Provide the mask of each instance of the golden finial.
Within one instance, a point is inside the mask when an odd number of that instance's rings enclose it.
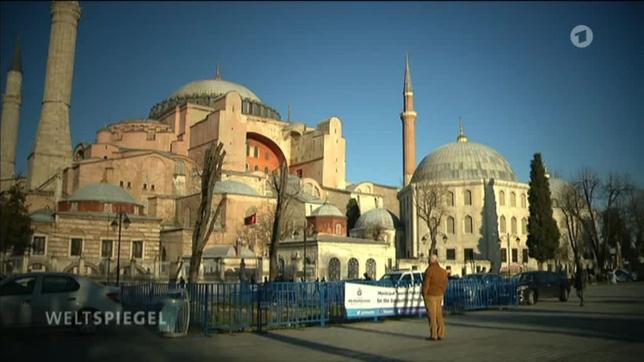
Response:
[[[468,142],[468,138],[465,136],[464,129],[463,121],[461,117],[459,117],[459,134],[457,138],[457,142],[462,143],[466,143]]]

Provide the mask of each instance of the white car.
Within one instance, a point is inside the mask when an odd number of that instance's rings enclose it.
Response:
[[[379,281],[380,284],[394,286],[394,287],[403,286],[411,286],[415,285],[422,284],[424,274],[420,271],[391,271],[383,275]]]
[[[15,275],[5,278],[0,284],[0,326],[7,327],[43,326],[67,324],[62,318],[59,323],[53,323],[52,315],[75,314],[83,314],[83,312],[104,312],[122,313],[119,288],[104,286],[87,278],[69,273],[40,272]],[[95,331],[94,318],[74,318],[73,325],[79,328],[81,333],[91,333]]]

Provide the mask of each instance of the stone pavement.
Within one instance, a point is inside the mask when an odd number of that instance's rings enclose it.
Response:
[[[516,360],[521,361],[640,361],[644,355],[644,282],[615,285],[596,285],[590,287],[586,307],[579,307],[577,298],[572,296],[570,302],[540,301],[535,306],[473,312],[447,316],[447,339],[437,342],[428,341],[423,338],[428,334],[427,320],[421,318],[389,319],[383,322],[364,321],[330,326],[325,328],[315,327],[277,330],[265,333],[214,334],[206,338],[197,332],[185,338],[175,339],[160,338],[146,328],[134,327],[105,331],[89,337],[80,336],[71,331],[16,331],[1,334],[0,344],[3,357],[19,356],[20,361],[36,360],[75,361],[181,361],[280,361],[284,360],[321,361],[496,361]],[[3,362],[15,360],[2,358]]]

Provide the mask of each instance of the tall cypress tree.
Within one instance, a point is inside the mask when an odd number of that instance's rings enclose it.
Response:
[[[541,153],[535,153],[531,163],[530,179],[528,195],[529,205],[528,232],[527,243],[530,257],[534,258],[538,261],[540,270],[544,261],[554,258],[559,244],[560,233],[553,217],[551,194],[550,195],[549,183],[541,157]]]
[[[346,207],[347,225],[347,236],[349,235],[349,231],[355,227],[355,225],[361,214],[359,206],[357,202],[353,197],[348,202]]]

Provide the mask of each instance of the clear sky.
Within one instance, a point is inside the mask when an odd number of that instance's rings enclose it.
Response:
[[[293,118],[313,126],[333,114],[342,118],[347,146],[347,178],[353,182],[366,180],[399,186],[402,178],[401,121],[404,52],[410,53],[417,112],[417,162],[437,146],[456,140],[459,116],[464,119],[466,133],[470,140],[494,147],[511,162],[520,180],[528,181],[531,154],[541,152],[550,170],[569,177],[585,166],[604,174],[612,171],[627,172],[641,187],[644,183],[644,4],[607,2],[581,3],[496,2],[325,3],[83,2],[77,43],[71,107],[72,142],[94,141],[97,128],[119,120],[147,116],[151,107],[190,81],[214,77],[216,65],[221,64],[223,79],[244,84],[285,117],[291,104]],[[2,2],[0,19],[2,88],[17,34],[21,38],[23,57],[23,97],[17,157],[18,171],[26,175],[26,162],[39,120],[50,26],[49,2]],[[590,27],[595,37],[591,45],[581,50],[570,42],[570,30],[581,23]]]

